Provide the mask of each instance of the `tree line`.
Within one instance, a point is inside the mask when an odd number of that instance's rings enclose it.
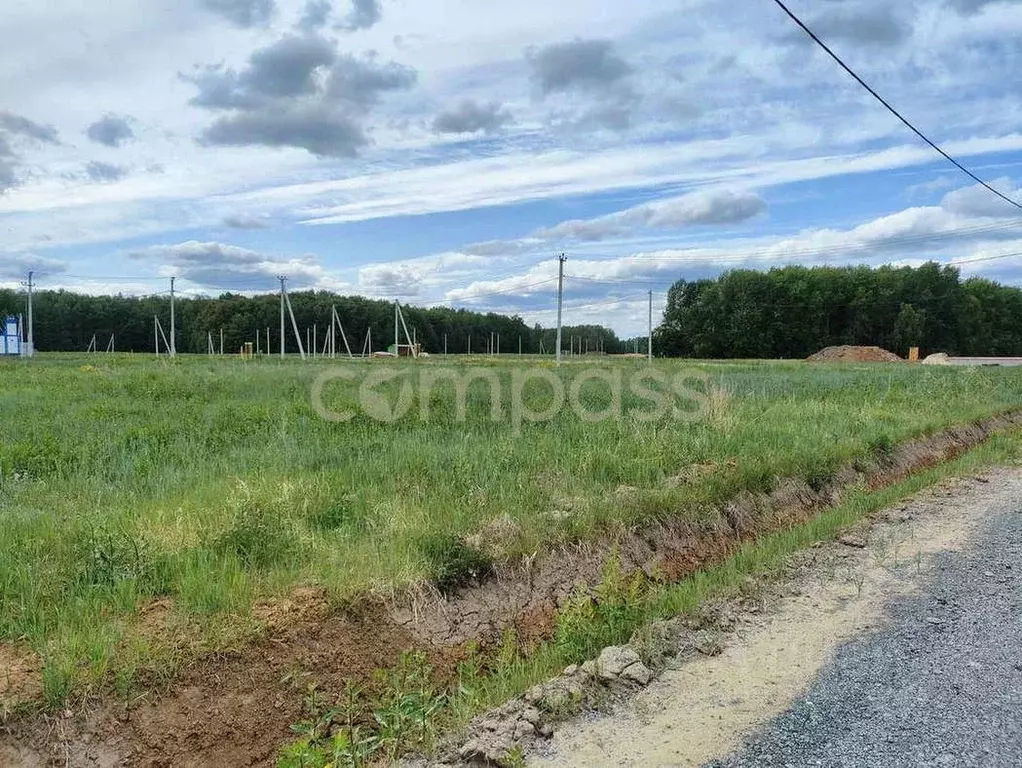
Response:
[[[961,279],[958,268],[929,262],[917,267],[782,267],[767,271],[733,270],[715,279],[676,282],[669,291],[664,319],[654,332],[654,350],[657,355],[708,358],[803,358],[829,345],[878,345],[905,357],[911,347],[919,347],[922,354],[945,352],[952,355],[999,356],[1022,355],[1022,290],[980,278]]]
[[[925,354],[938,351],[962,355],[1022,355],[1022,290],[980,278],[962,279],[957,268],[930,262],[918,267],[782,267],[767,271],[733,270],[714,279],[680,280],[670,288],[664,317],[654,332],[654,353],[659,356],[713,358],[803,358],[824,347],[845,344],[881,346],[904,356],[915,345]],[[169,334],[169,302],[166,295],[150,297],[84,295],[66,291],[40,291],[34,294],[34,334],[39,351],[84,351],[95,334],[100,351],[114,334],[117,351],[153,352],[153,315]],[[449,353],[485,353],[499,333],[501,353],[517,353],[519,337],[523,354],[554,354],[556,329],[527,324],[520,316],[447,308],[402,306],[406,324],[426,352],[443,353],[445,337]],[[237,352],[245,342],[254,342],[258,329],[261,349],[266,351],[268,330],[270,351],[280,350],[278,295],[248,296],[226,293],[216,298],[179,298],[175,301],[178,352],[206,353],[209,334],[218,350],[222,328],[225,353]],[[393,302],[319,291],[302,291],[289,294],[304,344],[306,328],[317,327],[320,348],[335,305],[354,355],[361,354],[370,328],[374,352],[388,347],[394,340]],[[562,344],[566,353],[573,338],[581,351],[645,352],[645,338],[620,340],[612,330],[597,325],[564,326]],[[0,289],[0,315],[25,313],[25,292]],[[298,351],[288,317],[287,351]],[[340,337],[336,348],[343,354]]]
[[[33,293],[35,347],[40,351],[84,351],[95,334],[98,349],[103,350],[113,334],[117,351],[154,352],[154,316],[158,317],[166,335],[170,333],[169,297],[93,296],[64,291],[43,291]],[[409,332],[427,353],[443,353],[445,340],[450,354],[486,353],[499,334],[501,353],[517,353],[520,338],[523,354],[554,354],[556,330],[527,325],[521,317],[441,307],[426,308],[402,305],[402,312]],[[175,299],[176,349],[182,353],[206,353],[210,334],[218,351],[222,332],[225,353],[235,353],[247,342],[255,343],[258,330],[261,350],[266,352],[268,328],[270,351],[280,351],[280,301],[278,295],[246,296],[227,292],[216,298],[179,298]],[[304,346],[307,330],[316,327],[320,350],[335,306],[354,355],[360,355],[370,332],[373,351],[381,350],[394,343],[394,303],[354,296],[340,296],[326,291],[301,291],[288,294]],[[598,326],[565,326],[563,333],[565,351],[571,337],[581,341],[582,349],[623,352],[622,343],[612,330]],[[26,300],[24,292],[0,289],[0,316],[25,314]],[[298,352],[289,315],[286,323],[287,351]],[[339,333],[335,345],[341,355],[346,353]],[[406,344],[403,329],[399,341]]]

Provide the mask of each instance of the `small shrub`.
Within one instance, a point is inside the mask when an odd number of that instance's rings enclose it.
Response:
[[[488,572],[492,567],[492,560],[485,554],[471,547],[453,534],[427,534],[416,539],[416,546],[429,563],[438,588],[443,592],[447,592],[472,580]]]
[[[380,681],[383,687],[374,716],[378,726],[378,743],[391,761],[400,756],[402,752],[410,748],[430,748],[434,743],[437,733],[436,717],[441,711],[447,700],[446,695],[435,687],[431,681],[433,670],[428,664],[423,653],[404,653],[395,669],[380,673]]]
[[[593,657],[604,647],[626,641],[636,629],[642,625],[646,616],[646,585],[643,571],[637,571],[628,578],[621,568],[619,555],[615,554],[608,562],[594,597],[580,592],[563,608],[558,617],[555,642],[567,659],[576,662]]]
[[[229,553],[237,556],[246,567],[266,568],[280,562],[293,551],[295,543],[282,517],[277,513],[271,512],[260,504],[248,500],[240,506],[232,526],[222,533],[214,542],[213,549],[219,553]]]

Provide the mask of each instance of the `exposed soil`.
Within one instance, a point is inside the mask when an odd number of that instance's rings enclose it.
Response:
[[[855,346],[844,345],[827,347],[806,358],[811,362],[902,362],[902,358],[895,354],[876,346]]]
[[[165,694],[154,693],[128,705],[106,701],[89,712],[13,718],[0,729],[0,765],[147,766],[272,765],[278,747],[291,736],[290,725],[302,717],[303,699],[312,683],[324,691],[341,691],[346,680],[370,681],[375,670],[393,666],[405,650],[416,645],[413,636],[392,622],[381,607],[366,606],[359,616],[330,615],[324,597],[316,590],[302,589],[276,607],[266,603],[256,609],[268,619],[268,638],[239,653],[209,657],[181,674]],[[443,668],[446,660],[441,652],[434,652],[431,661]]]
[[[41,675],[42,663],[38,656],[30,650],[0,643],[0,716],[9,708],[15,706],[20,702],[36,700],[42,696],[42,682]]]
[[[621,531],[602,543],[573,545],[500,567],[490,578],[446,596],[428,588],[406,593],[386,603],[368,601],[354,612],[338,613],[317,588],[297,588],[288,599],[258,604],[253,612],[267,627],[265,638],[240,652],[207,658],[184,671],[165,693],[152,693],[127,705],[107,700],[87,712],[13,716],[0,726],[0,765],[145,766],[270,765],[280,745],[293,735],[289,726],[302,717],[303,698],[312,682],[327,696],[340,694],[346,681],[366,683],[377,669],[393,666],[406,649],[424,650],[442,678],[451,672],[465,642],[494,640],[505,627],[514,626],[523,640],[532,644],[552,635],[557,608],[579,589],[590,589],[598,583],[608,558],[616,551],[625,570],[641,569],[653,579],[676,580],[730,555],[747,539],[803,521],[838,499],[844,489],[859,484],[876,488],[897,481],[912,472],[950,458],[983,441],[994,432],[1022,425],[1022,410],[905,443],[866,467],[860,463],[846,468],[817,490],[798,480],[784,481],[770,495],[743,494],[699,523],[667,519],[636,530]],[[145,619],[158,632],[168,606],[154,608]],[[16,670],[17,664],[0,655],[0,662]],[[35,680],[38,667],[29,667]]]

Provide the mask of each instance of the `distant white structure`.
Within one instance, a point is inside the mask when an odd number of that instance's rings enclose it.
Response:
[[[0,337],[0,355],[22,355],[24,351],[22,343],[19,318],[12,316],[7,316],[4,322],[3,329],[3,333]]]

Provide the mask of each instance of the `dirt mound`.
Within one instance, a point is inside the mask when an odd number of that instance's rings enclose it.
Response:
[[[806,358],[811,362],[899,362],[903,359],[895,354],[876,346],[857,346],[844,345],[827,347]]]
[[[950,365],[950,357],[945,353],[936,353],[930,355],[923,360],[921,364],[928,365]]]

